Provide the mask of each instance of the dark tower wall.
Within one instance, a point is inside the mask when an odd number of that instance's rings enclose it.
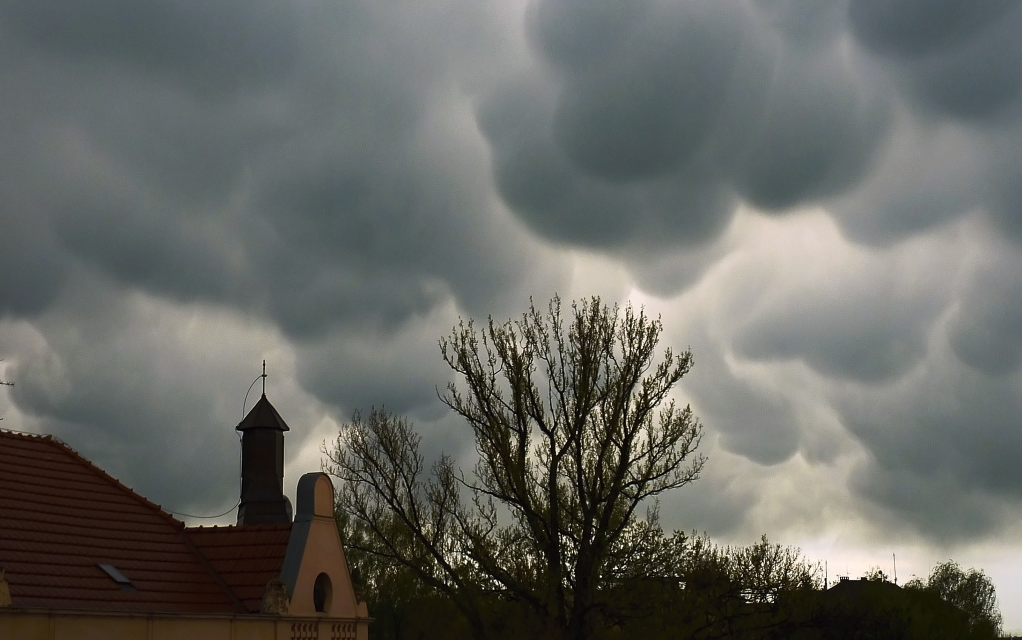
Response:
[[[286,498],[283,492],[284,460],[284,432],[290,430],[264,395],[257,403],[236,429],[242,433],[242,457],[241,500],[238,513],[237,525],[260,524],[288,524],[291,520]]]

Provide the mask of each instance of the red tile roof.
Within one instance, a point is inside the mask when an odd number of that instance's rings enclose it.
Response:
[[[244,604],[249,612],[259,612],[267,583],[280,575],[292,525],[247,525],[239,527],[203,527],[186,529],[188,536],[217,573]]]
[[[0,570],[5,570],[14,607],[196,613],[257,612],[265,583],[280,571],[290,526],[191,529],[113,478],[52,436],[36,436],[0,430]],[[100,562],[112,565],[131,580],[131,588],[122,588],[98,566]]]

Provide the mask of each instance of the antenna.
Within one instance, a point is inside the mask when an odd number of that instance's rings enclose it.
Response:
[[[0,379],[0,386],[11,386],[13,387],[15,383],[13,382]],[[0,581],[2,581],[2,574],[0,574]],[[0,417],[0,420],[3,420],[3,417]],[[0,363],[4,360],[0,359]]]
[[[897,585],[897,579],[896,558],[896,554],[892,553],[893,564],[894,580],[894,584]]]
[[[0,380],[0,385],[5,386],[14,386],[15,384],[14,382],[8,381],[1,379]],[[0,358],[0,362],[4,361]]]
[[[267,376],[265,372],[265,360],[263,360],[262,370],[262,374],[255,379],[253,381],[246,392],[243,402],[243,409],[242,413],[243,419],[246,414],[247,402],[249,394],[256,383],[262,379],[262,394],[265,398],[265,380]]]

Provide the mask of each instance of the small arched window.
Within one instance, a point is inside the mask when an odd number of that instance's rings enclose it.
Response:
[[[313,603],[316,612],[327,613],[332,597],[332,586],[329,576],[325,573],[320,573],[315,580],[313,592]]]

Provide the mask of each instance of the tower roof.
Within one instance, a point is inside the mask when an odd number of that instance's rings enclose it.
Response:
[[[289,431],[289,428],[283,419],[264,394],[235,429],[239,431],[256,428],[265,428],[276,429],[282,431]]]

